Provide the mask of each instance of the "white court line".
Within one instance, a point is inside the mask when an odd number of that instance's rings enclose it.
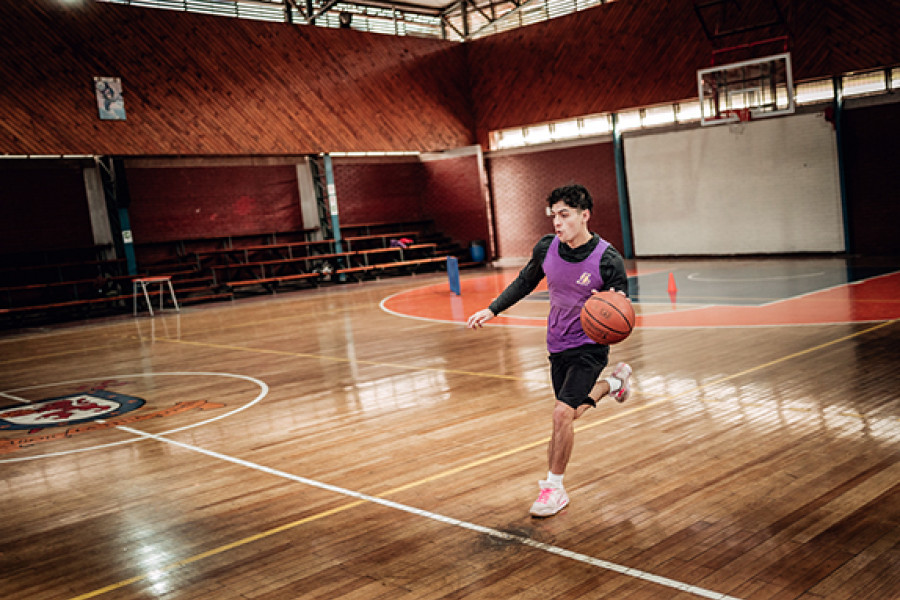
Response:
[[[260,393],[250,402],[240,406],[236,409],[208,419],[173,429],[163,431],[162,436],[201,426],[229,417],[251,407],[263,399],[269,392],[268,385],[259,379],[240,374],[211,372],[150,372],[146,373],[136,373],[109,377],[105,379],[118,379],[172,376],[215,376],[246,380],[255,384],[260,387]],[[15,458],[0,459],[0,464],[36,460],[48,457],[55,457],[86,452],[141,441],[137,439],[128,439],[120,441],[113,442],[75,449]],[[53,383],[49,383],[10,389],[15,392],[67,385],[89,381],[96,381],[102,377],[94,377]],[[19,400],[23,403],[31,403],[31,401],[13,396],[5,392],[0,391],[0,395]]]
[[[21,404],[31,404],[32,402],[26,399],[16,396],[0,391],[0,396],[10,399],[17,402]]]
[[[633,568],[628,567],[506,532],[456,519],[382,498],[354,491],[271,468],[200,447],[180,442],[120,425],[118,429],[146,439],[151,439],[180,447],[185,449],[310,486],[402,511],[436,521],[488,535],[495,538],[519,543],[546,552],[611,571],[702,597],[717,600],[740,600],[734,597]]]
[[[798,279],[819,277],[826,274],[823,270],[817,272],[789,275],[765,277],[735,278],[702,277],[700,272],[690,273],[687,277],[688,280],[700,282],[721,283],[739,283],[750,282],[754,283],[768,281],[782,281]]]

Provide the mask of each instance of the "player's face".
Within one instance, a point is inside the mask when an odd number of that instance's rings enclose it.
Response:
[[[587,224],[590,215],[589,211],[573,208],[561,201],[550,207],[549,212],[553,220],[554,232],[562,243],[566,243],[573,248],[585,243],[590,239],[590,235]]]

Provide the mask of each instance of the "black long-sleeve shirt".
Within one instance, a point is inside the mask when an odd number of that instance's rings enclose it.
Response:
[[[541,238],[535,246],[531,258],[513,282],[490,304],[489,309],[496,315],[506,310],[531,293],[545,276],[542,264],[555,235],[549,234]],[[611,244],[605,251],[600,261],[600,273],[604,283],[603,290],[614,288],[628,294],[628,280],[622,256]],[[559,244],[559,254],[562,259],[569,262],[580,262],[586,259],[596,247],[600,240],[599,234],[593,233],[590,241],[574,249],[565,244]]]

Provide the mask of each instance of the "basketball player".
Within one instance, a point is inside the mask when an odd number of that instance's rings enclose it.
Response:
[[[468,318],[467,327],[476,329],[532,292],[543,278],[547,277],[550,296],[550,313],[548,318],[547,339],[553,387],[557,401],[553,413],[553,431],[548,450],[549,470],[547,479],[539,481],[540,493],[529,512],[536,517],[548,517],[556,514],[570,502],[563,486],[563,478],[574,444],[574,421],[607,394],[622,403],[630,396],[631,367],[620,362],[606,379],[598,379],[608,362],[609,346],[595,343],[585,335],[580,323],[581,307],[594,290],[614,290],[624,294],[628,284],[623,259],[616,249],[587,227],[593,203],[588,190],[579,185],[569,185],[554,190],[548,197],[549,213],[552,217],[555,235],[546,235],[535,245],[531,259],[518,276],[491,304]]]

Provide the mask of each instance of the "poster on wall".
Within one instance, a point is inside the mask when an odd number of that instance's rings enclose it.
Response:
[[[94,85],[100,120],[126,120],[124,103],[121,80],[117,77],[94,77]]]

